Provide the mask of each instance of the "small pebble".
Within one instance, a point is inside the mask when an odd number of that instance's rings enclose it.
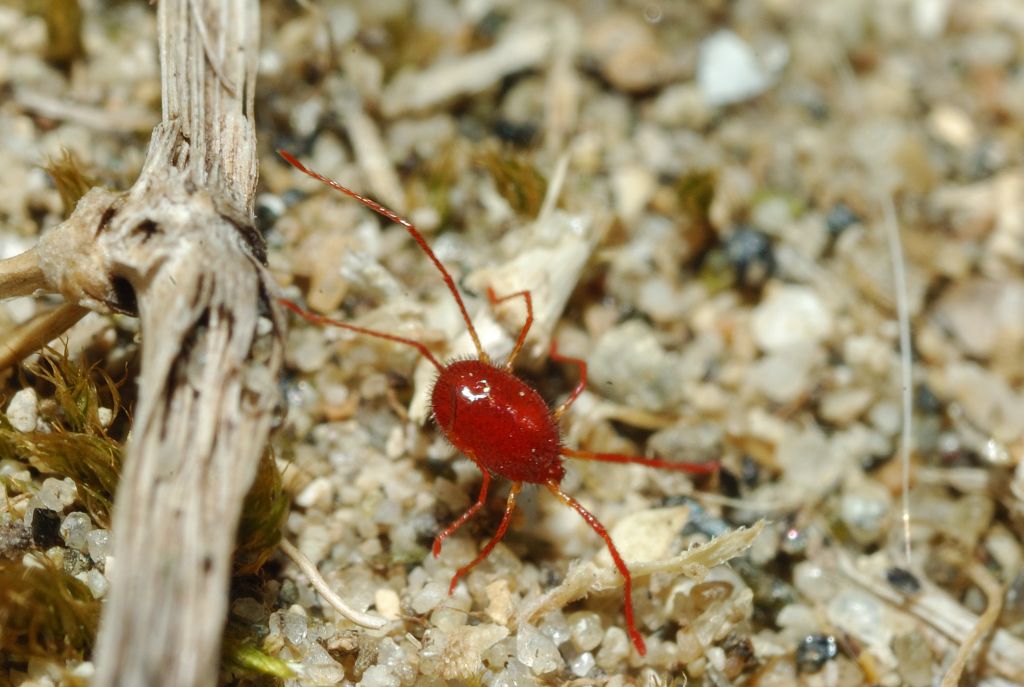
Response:
[[[374,604],[379,614],[383,617],[390,620],[394,620],[401,617],[401,602],[398,594],[393,590],[389,588],[379,588],[374,594]]]
[[[88,514],[76,511],[69,514],[65,517],[60,527],[60,533],[66,545],[78,551],[83,552],[87,552],[87,535],[93,528],[93,524]]]
[[[495,678],[490,687],[535,687],[541,684],[533,675],[529,668],[516,659],[510,659],[506,666]]]
[[[844,426],[854,421],[866,411],[874,397],[873,393],[869,389],[861,388],[843,388],[824,393],[819,404],[819,413],[822,419],[839,426]]]
[[[754,311],[751,323],[753,335],[758,346],[766,352],[779,351],[799,343],[818,343],[826,340],[832,335],[833,323],[832,315],[816,291],[808,287],[793,285],[781,285],[769,290],[766,298]]]
[[[622,518],[611,530],[613,540],[619,542],[619,550],[622,557],[627,560],[639,563],[662,559],[670,556],[672,544],[688,520],[690,509],[686,506],[650,509],[631,513]],[[609,566],[613,563],[610,554],[605,550],[598,555],[598,560]]]
[[[908,687],[929,687],[934,684],[933,675],[933,665],[934,657],[928,643],[923,633],[912,632],[897,636],[893,641],[893,652],[897,660],[898,671]]]
[[[587,28],[584,43],[585,49],[598,66],[603,77],[616,89],[626,92],[644,92],[668,83],[674,76],[677,70],[670,56],[658,42],[655,32],[633,13],[609,13]]]
[[[289,611],[282,614],[281,619],[281,626],[282,634],[288,642],[296,646],[300,646],[304,644],[308,634],[308,621],[305,616]]]
[[[320,510],[324,510],[328,508],[333,498],[334,490],[331,480],[325,477],[315,477],[295,498],[295,504],[302,508],[315,508]]]
[[[888,516],[892,506],[892,499],[887,489],[880,483],[866,479],[861,483],[850,486],[843,491],[841,499],[840,516],[847,529],[857,542],[863,545],[874,543],[884,534],[889,521]]]
[[[86,535],[87,545],[87,550],[91,559],[98,564],[103,565],[112,552],[110,534],[108,530],[102,529],[90,530]]]
[[[316,685],[337,685],[346,677],[344,667],[333,659],[327,651],[318,642],[308,642],[304,647],[305,653],[303,657],[302,671],[306,679],[305,683]]]
[[[518,659],[536,675],[541,675],[553,672],[560,669],[564,666],[564,662],[554,642],[548,637],[529,624],[521,624],[518,629],[516,637],[516,649]]]
[[[834,579],[819,565],[809,560],[798,563],[794,568],[793,581],[798,591],[809,599],[818,602],[824,602],[832,598],[836,594],[837,588]]]
[[[364,671],[361,679],[357,684],[361,687],[400,687],[401,681],[387,667],[376,665],[368,668]]]
[[[103,598],[109,589],[110,584],[106,577],[98,570],[94,568],[85,573],[84,582],[89,588],[94,598],[99,599]]]
[[[725,242],[725,254],[734,272],[737,284],[741,288],[751,290],[759,289],[775,274],[776,262],[772,241],[767,234],[748,226],[741,226],[728,235]]]
[[[18,558],[20,555],[32,542],[31,531],[26,525],[18,521],[4,522],[0,521],[0,560],[11,558]]]
[[[828,212],[826,216],[826,227],[829,235],[834,237],[839,235],[849,227],[860,222],[861,218],[850,208],[845,204],[840,202],[833,206]]]
[[[97,410],[97,419],[100,426],[105,429],[109,428],[113,421],[114,417],[114,412],[111,408],[103,407],[99,407]]]
[[[893,632],[892,622],[886,622],[886,608],[880,599],[865,591],[847,589],[841,591],[826,601],[828,618],[836,627],[865,643],[877,648],[889,645]]]
[[[488,604],[486,608],[486,613],[496,624],[506,624],[514,611],[512,595],[508,580],[504,578],[499,578],[489,583],[485,589]]]
[[[722,29],[703,40],[700,46],[697,70],[697,82],[706,101],[713,107],[728,105],[748,100],[761,94],[770,86],[770,79],[751,47],[732,31]]]
[[[573,644],[579,650],[585,652],[594,650],[600,645],[604,635],[604,629],[599,615],[589,611],[579,611],[571,614],[568,619]]]
[[[72,548],[65,548],[61,550],[63,557],[63,568],[65,572],[73,576],[78,575],[87,571],[93,566],[87,556]]]
[[[61,512],[74,503],[77,497],[77,486],[73,480],[69,478],[60,479],[52,478],[46,478],[43,482],[37,496],[43,507],[57,512]]]
[[[767,354],[750,367],[746,381],[772,402],[779,404],[787,404],[795,402],[809,391],[813,372],[823,361],[824,356],[819,348],[809,343],[795,343],[788,348]]]
[[[610,398],[636,408],[658,412],[677,405],[682,399],[683,394],[678,380],[682,372],[679,358],[665,351],[649,326],[637,320],[630,320],[607,331],[599,338],[596,345],[589,355],[591,387]]]
[[[448,597],[448,591],[447,584],[435,581],[431,581],[424,585],[422,589],[417,593],[413,597],[410,604],[413,611],[418,614],[422,615],[431,611],[435,608],[444,600]]]
[[[410,657],[407,652],[389,637],[385,637],[377,644],[377,661],[379,666],[387,668],[391,673],[397,677],[402,684],[413,685],[418,672],[414,662],[410,662]],[[403,641],[403,646],[409,648],[407,643]]]
[[[545,615],[540,628],[541,633],[550,638],[556,646],[560,646],[569,640],[571,636],[571,631],[564,615],[559,610]]]
[[[725,654],[726,660],[723,672],[727,678],[734,679],[757,664],[757,654],[753,643],[749,637],[734,633],[726,637],[721,646]]]
[[[932,134],[947,144],[960,150],[967,150],[977,145],[977,131],[969,115],[961,109],[950,105],[939,105],[932,110],[927,119],[927,125]]]
[[[38,397],[34,389],[26,388],[15,393],[8,405],[6,411],[7,418],[13,428],[20,432],[27,433],[35,430],[38,422]]]
[[[596,661],[592,653],[588,651],[580,654],[573,658],[569,664],[570,671],[577,677],[587,677],[596,666]]]
[[[871,409],[868,416],[872,426],[882,434],[889,437],[894,436],[900,429],[902,425],[902,419],[901,408],[895,401],[883,400],[875,404]]]
[[[1024,329],[1021,325],[1021,314],[1024,310],[1024,281],[1017,279],[978,279],[968,280],[952,285],[944,291],[935,306],[933,316],[940,325],[951,333],[959,349],[968,356],[986,359],[1001,351],[1019,350],[1024,341]]]
[[[790,527],[785,529],[780,541],[780,550],[790,556],[802,556],[806,551],[810,537],[807,530],[794,527]]]
[[[241,597],[232,602],[231,609],[231,614],[235,617],[245,622],[254,623],[258,623],[263,621],[268,617],[267,609],[257,599],[250,597]]]
[[[596,662],[604,671],[615,671],[618,667],[628,656],[632,648],[625,631],[621,627],[613,626],[606,630],[601,646],[596,656]]]
[[[657,187],[657,182],[651,171],[638,164],[620,166],[612,175],[612,187],[616,211],[621,220],[627,222],[635,221],[638,216],[649,202]]]
[[[428,629],[424,634],[420,670],[425,675],[450,680],[464,680],[480,674],[484,652],[509,635],[508,628],[491,624],[483,624],[475,626],[465,625],[456,628],[449,634],[434,628]]]

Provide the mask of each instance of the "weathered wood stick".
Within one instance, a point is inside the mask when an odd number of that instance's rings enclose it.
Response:
[[[252,109],[258,45],[258,0],[160,0],[158,14],[163,96],[162,121],[154,130],[144,169],[126,194],[94,189],[84,196],[69,219],[42,237],[37,256],[48,289],[59,291],[73,305],[139,314],[143,336],[138,406],[114,509],[112,586],[104,608],[95,660],[94,685],[212,685],[216,683],[221,637],[226,616],[231,559],[242,503],[265,447],[278,397],[276,383],[282,359],[282,317],[273,297],[274,286],[264,267],[263,241],[253,226],[252,212],[257,171]]]

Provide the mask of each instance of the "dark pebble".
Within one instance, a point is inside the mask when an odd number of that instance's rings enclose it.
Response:
[[[772,241],[765,233],[748,226],[740,226],[728,236],[725,243],[725,253],[735,275],[737,285],[745,289],[756,290],[761,288],[775,272],[776,264]]]
[[[798,671],[802,673],[814,673],[819,671],[823,665],[837,656],[838,648],[834,635],[814,634],[806,637],[799,644],[796,651],[796,662]]]
[[[837,203],[828,213],[826,217],[826,225],[828,233],[832,236],[837,236],[850,226],[857,223],[861,222],[861,219],[853,210],[843,203]]]
[[[891,567],[886,572],[886,578],[889,584],[901,593],[909,595],[918,593],[922,590],[922,585],[916,576],[908,570],[898,567]]]
[[[61,521],[60,515],[52,510],[43,508],[38,508],[33,511],[31,528],[33,542],[38,548],[46,549],[64,544],[59,532]]]
[[[536,138],[538,130],[536,125],[528,122],[524,123],[515,122],[504,119],[499,119],[494,125],[493,132],[503,142],[508,143],[516,147],[523,148],[529,147],[533,143]]]

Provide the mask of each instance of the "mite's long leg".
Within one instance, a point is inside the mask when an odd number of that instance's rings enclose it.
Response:
[[[287,151],[278,150],[278,154],[296,169],[338,191],[351,197],[385,218],[402,226],[420,247],[437,268],[456,302],[481,361],[488,361],[489,357],[483,348],[476,330],[470,318],[465,304],[455,285],[454,280],[416,227],[393,211],[366,197],[359,194],[335,181],[307,168]]]
[[[719,470],[720,464],[715,461],[702,463],[676,462],[653,458],[609,453],[599,453],[562,448],[560,454],[568,458],[605,462],[628,464],[638,464],[654,468],[678,471],[694,474],[709,474]]]
[[[507,531],[515,504],[516,498],[521,488],[521,482],[513,482],[506,504],[504,515],[495,534],[479,553],[473,561],[457,570],[450,581],[449,594],[453,593],[459,579],[470,571],[487,557],[496,545],[503,537]]]
[[[616,566],[624,580],[624,605],[625,615],[628,632],[634,645],[641,656],[646,655],[646,648],[642,637],[636,628],[631,597],[632,587],[632,581],[631,574],[605,528],[597,519],[576,500],[561,490],[560,486],[553,481],[546,484],[549,489],[558,499],[578,512],[587,523],[604,541]]]
[[[333,326],[338,328],[407,345],[417,349],[419,353],[435,366],[439,372],[444,368],[432,353],[427,349],[425,345],[417,341],[354,325],[313,313],[301,307],[288,299],[280,298],[277,302],[301,317],[314,324]]]
[[[534,321],[534,314],[531,294],[529,290],[524,290],[500,297],[496,296],[492,288],[488,287],[487,291],[490,302],[492,306],[516,297],[521,297],[524,299],[527,312],[527,316],[524,324],[520,331],[513,349],[505,365],[506,369],[510,372],[512,371],[513,363],[523,346],[527,335]]]
[[[557,420],[573,404],[586,387],[587,379],[587,364],[584,360],[560,355],[557,350],[557,342],[553,340],[549,356],[553,361],[573,364],[577,366],[579,370],[579,382],[564,402],[557,407],[552,413]]]
[[[432,551],[435,558],[439,556],[444,539],[451,535],[480,510],[486,502],[491,479],[491,475],[486,470],[482,470],[483,480],[479,494],[476,502],[456,520],[452,523],[443,531],[437,535],[433,543]]]

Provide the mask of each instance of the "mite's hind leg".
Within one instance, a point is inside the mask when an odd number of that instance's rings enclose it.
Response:
[[[631,597],[632,589],[632,580],[630,572],[605,528],[597,519],[576,500],[564,492],[556,482],[549,482],[546,487],[563,503],[577,511],[588,525],[603,539],[617,568],[624,580],[624,607],[627,629],[632,641],[638,652],[642,656],[646,654],[645,644],[635,625],[634,614]]]
[[[436,537],[433,543],[432,551],[435,558],[439,556],[444,539],[451,535],[481,509],[486,501],[491,480],[491,476],[486,470],[482,471],[483,476],[483,480],[479,494],[476,502],[456,520],[440,533]]]
[[[563,403],[558,406],[553,412],[554,417],[557,419],[561,417],[582,393],[586,386],[587,380],[587,364],[584,360],[560,355],[557,349],[557,342],[553,340],[549,356],[553,361],[573,364],[577,366],[579,370],[579,381],[576,386]]]
[[[611,453],[600,453],[562,448],[559,453],[566,458],[625,464],[637,464],[659,469],[663,469],[696,474],[709,474],[720,470],[720,464],[716,460],[702,463],[666,461],[662,459]]]
[[[506,363],[505,367],[511,372],[513,363],[523,346],[527,335],[534,321],[534,314],[531,294],[529,290],[524,290],[500,297],[496,296],[492,288],[488,287],[487,291],[489,300],[492,306],[517,297],[521,297],[524,299],[527,312],[527,316],[524,324],[520,331],[513,349]]]
[[[507,530],[515,507],[516,498],[521,488],[521,482],[514,482],[512,486],[508,497],[503,517],[495,534],[474,559],[468,564],[459,568],[452,577],[449,589],[449,594],[453,593],[459,579],[469,572],[489,555],[497,543],[501,541]]]

